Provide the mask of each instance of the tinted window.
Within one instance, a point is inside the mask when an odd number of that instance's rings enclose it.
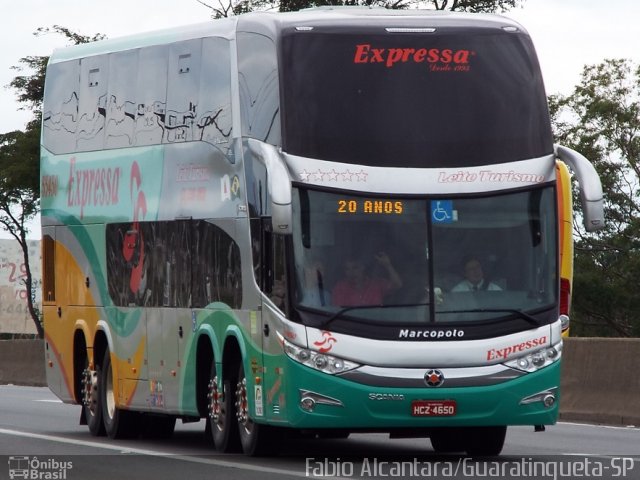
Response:
[[[276,57],[276,49],[272,40],[262,35],[239,32],[237,37],[240,100],[242,127],[242,135],[254,138],[276,145],[280,145],[280,126],[278,84],[278,69]]]
[[[242,285],[240,251],[233,238],[220,228],[204,220],[194,223],[193,272],[192,286],[193,284],[192,299],[193,307],[204,307],[213,302],[221,302],[233,308],[240,308],[242,301]]]
[[[242,299],[241,265],[239,247],[227,233],[213,224],[203,221],[173,221],[169,222],[151,222],[107,224],[107,260],[109,293],[114,303],[120,306],[179,307],[204,307],[213,302],[222,302],[233,308],[240,308]]]
[[[77,60],[62,63],[52,64],[47,68],[43,112],[43,142],[45,147],[54,153],[70,152],[75,150],[75,136],[78,119],[79,97],[78,91],[79,87],[79,68],[80,64]]]
[[[159,144],[163,141],[164,124],[166,113],[167,81],[168,73],[168,46],[155,46],[141,49],[139,53],[139,66],[136,79],[136,92],[135,145]]]
[[[146,306],[189,307],[191,283],[191,234],[189,222],[183,220],[175,222],[150,222],[111,224],[107,226],[107,256],[109,292],[115,304],[122,306]]]
[[[232,130],[231,99],[230,87],[231,83],[230,74],[230,60],[229,43],[226,39],[218,38],[204,38],[202,45],[202,60],[200,80],[200,91],[197,109],[198,114],[196,139],[219,145],[228,145]]]
[[[335,30],[322,32],[315,29],[311,32],[284,32],[281,54],[284,131],[283,146],[288,153],[343,162],[377,166],[388,165],[412,167],[450,167],[492,164],[542,156],[552,152],[552,140],[545,94],[536,56],[529,38],[523,34],[505,33],[442,32],[427,34],[369,34],[365,31],[345,33]]]
[[[136,75],[138,64],[138,50],[132,50],[110,54],[110,63],[108,89],[106,104],[105,148],[130,147],[134,142],[134,131],[137,105],[136,107],[135,98],[136,84],[132,80]]]
[[[80,61],[80,78],[78,122],[76,136],[76,147],[78,151],[101,150],[104,146],[104,134],[106,122],[107,92],[109,73],[109,55],[104,55],[85,58]]]
[[[223,150],[228,147],[232,128],[230,82],[230,63],[229,40],[212,37],[89,57],[78,60],[50,65],[47,72],[43,113],[43,139],[45,147],[57,154],[64,153],[201,140],[219,146]]]
[[[302,189],[294,190],[293,266],[295,270],[294,301],[305,309],[312,309],[329,317],[333,315],[370,325],[400,325],[461,322],[481,322],[511,315],[519,310],[534,312],[553,309],[557,299],[557,237],[554,187],[546,187],[529,191],[470,198],[452,197],[445,199],[410,199],[395,197],[371,197]],[[518,317],[515,321],[528,328],[532,326]],[[472,267],[477,271],[467,276]]]

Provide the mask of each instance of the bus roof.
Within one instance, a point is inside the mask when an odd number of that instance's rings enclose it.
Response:
[[[276,31],[289,27],[304,27],[315,26],[319,27],[340,26],[367,26],[421,28],[452,28],[481,28],[492,29],[508,27],[515,27],[520,31],[526,33],[525,29],[518,23],[506,17],[493,14],[482,14],[429,10],[396,10],[381,8],[373,8],[354,6],[327,6],[286,13],[264,12],[254,12],[240,16],[238,30],[243,29],[243,26],[259,24]]]
[[[334,6],[314,8],[293,12],[254,12],[223,19],[103,40],[54,50],[49,63],[55,63],[115,52],[212,36],[234,38],[236,30],[249,31],[266,34],[275,38],[282,29],[293,27],[327,27],[356,26],[422,28],[471,28],[498,29],[509,27],[525,33],[526,31],[520,24],[506,17],[493,14],[481,14],[428,10],[394,10],[379,8]]]
[[[92,42],[54,50],[49,60],[50,64],[83,58],[98,55],[139,48],[213,36],[230,38],[234,35],[237,16],[229,19],[224,19],[147,32],[126,36]]]

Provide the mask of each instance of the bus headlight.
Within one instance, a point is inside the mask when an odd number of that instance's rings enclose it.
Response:
[[[285,353],[293,360],[304,365],[328,374],[339,374],[359,367],[359,364],[334,356],[321,353],[294,345],[285,339],[282,339]]]
[[[517,358],[503,363],[507,366],[519,370],[531,373],[547,366],[559,360],[561,356],[562,346],[562,342],[557,343],[557,344]]]

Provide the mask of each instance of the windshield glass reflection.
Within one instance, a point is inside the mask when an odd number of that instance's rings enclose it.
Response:
[[[431,322],[473,322],[514,315],[531,322],[536,320],[522,312],[553,306],[556,300],[556,256],[554,192],[552,188],[481,198],[418,199],[378,198],[343,195],[299,188],[294,196],[294,303],[300,308],[323,314],[331,321],[337,317],[375,324],[423,324]]]

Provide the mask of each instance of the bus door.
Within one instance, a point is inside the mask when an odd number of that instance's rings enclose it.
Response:
[[[262,304],[252,325],[254,331],[254,323],[259,328],[258,332],[261,338],[262,389],[255,389],[256,417],[263,415],[267,418],[277,420],[282,413],[282,409],[285,405],[284,398],[284,369],[282,351],[278,335],[281,323],[280,319],[289,312],[288,281],[285,250],[286,236],[272,233],[271,217],[264,217],[260,220],[262,233],[260,244],[262,250],[259,276],[262,293]]]

